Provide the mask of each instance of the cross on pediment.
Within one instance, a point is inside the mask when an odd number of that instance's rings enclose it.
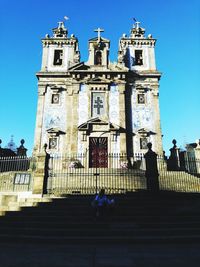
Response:
[[[98,43],[100,40],[101,35],[100,37],[101,32],[104,32],[104,29],[102,29],[98,27],[98,28],[93,31],[98,33]]]
[[[96,97],[98,98],[94,101],[95,103],[94,108],[97,108],[97,114],[100,115],[100,111],[102,111],[99,109],[103,108],[103,104],[102,106],[103,102],[100,97]]]

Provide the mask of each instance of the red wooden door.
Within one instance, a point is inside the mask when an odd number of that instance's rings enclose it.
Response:
[[[108,166],[108,161],[107,142],[107,137],[90,137],[89,142],[89,167],[107,168]]]

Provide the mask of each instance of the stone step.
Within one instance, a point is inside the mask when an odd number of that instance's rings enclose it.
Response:
[[[199,215],[199,210],[194,208],[180,207],[182,208],[176,207],[172,208],[154,207],[149,208],[143,207],[115,207],[113,211],[114,214],[121,216],[136,215],[134,216],[143,215],[149,215],[158,214],[162,216],[166,214],[175,215],[179,216],[187,214],[188,215]],[[51,208],[53,207],[38,207],[40,208],[34,207],[21,207],[21,215],[27,214],[31,214],[31,216],[43,214],[54,215],[54,216],[73,215],[80,216],[85,215],[89,215],[93,214],[94,210],[91,206],[76,206],[78,207],[72,206],[74,207]],[[10,216],[13,214],[8,212],[8,216]],[[109,211],[108,209],[108,213],[109,215]]]
[[[6,216],[1,218],[0,221],[13,221],[18,222],[16,221],[33,222],[38,222],[36,221],[45,222],[50,222],[48,221],[55,222],[61,221],[68,222],[79,222],[77,221],[86,222],[92,222],[96,220],[96,218],[90,214],[91,215],[85,215],[80,217],[79,215],[71,215],[53,216],[50,214],[42,214],[38,215],[24,214],[22,216],[21,212],[10,212],[9,215],[11,216]],[[166,222],[200,222],[200,216],[184,215],[180,216],[176,215],[172,216],[167,216],[153,215],[133,215],[121,216],[117,214],[114,214],[110,217],[106,217],[105,220],[116,222],[133,222],[137,223],[150,222],[159,222],[157,223]]]
[[[21,206],[21,211],[6,212],[6,216],[0,218],[0,240],[14,240],[14,238],[33,242],[35,241],[54,242],[76,242],[79,240],[87,242],[102,241],[115,242],[119,241],[126,242],[159,242],[166,242],[173,240],[180,242],[187,242],[194,238],[197,242],[200,241],[200,207],[199,209],[200,198],[196,195],[186,195],[186,198],[174,194],[154,196],[147,194],[143,196],[143,194],[131,194],[128,196],[123,196],[115,195],[116,205],[114,212],[102,218],[95,218],[91,203],[94,196],[74,196],[70,197],[49,199],[41,202],[22,201]],[[35,207],[29,207],[28,203],[36,205]]]
[[[175,235],[171,236],[163,234],[158,236],[156,235],[149,235],[133,236],[129,235],[125,236],[120,234],[116,236],[101,236],[97,235],[89,236],[58,236],[53,234],[48,236],[44,234],[40,234],[34,235],[29,234],[25,235],[20,233],[18,234],[14,234],[10,235],[10,234],[5,233],[0,235],[0,242],[10,242],[14,243],[19,242],[23,242],[23,244],[34,243],[43,243],[47,244],[51,243],[56,244],[82,244],[86,245],[91,244],[100,244],[104,245],[113,244],[140,244],[138,243],[145,244],[149,244],[149,245],[157,243],[158,244],[166,243],[169,244],[194,244],[200,242],[200,234],[189,234]]]
[[[48,235],[50,236],[42,235],[30,235],[16,234],[10,235],[5,233],[0,235],[0,242],[17,242],[23,242],[23,244],[36,243],[43,243],[47,244],[51,243],[56,244],[82,244],[86,245],[91,244],[114,244],[150,244],[148,245],[155,244],[160,244],[164,243],[171,244],[181,244],[185,243],[189,244],[200,243],[200,235],[194,234],[195,235],[188,234],[179,236],[173,235],[175,236],[163,235],[157,236],[153,235],[145,236],[147,235],[141,236],[125,236],[121,235],[115,236],[81,236],[83,237],[77,236],[66,236]]]
[[[0,224],[1,227],[5,227],[22,228],[27,227],[44,229],[50,228],[54,228],[79,229],[98,229],[96,228],[104,229],[109,227],[110,228],[115,228],[119,229],[124,228],[144,228],[153,229],[151,228],[157,229],[166,228],[164,229],[177,228],[199,228],[200,226],[200,225],[199,221],[179,221],[157,222],[151,222],[146,221],[146,222],[141,221],[125,222],[116,222],[108,220],[103,221],[99,220],[99,221],[94,219],[89,222],[80,222],[60,221],[62,222],[54,221],[31,221],[27,223],[26,221],[16,221],[18,220],[12,221],[6,220],[2,221],[1,219]]]
[[[151,229],[145,228],[141,228],[136,226],[124,228],[120,227],[113,227],[97,228],[99,227],[94,228],[80,229],[81,228],[76,229],[56,228],[55,227],[49,228],[34,228],[27,226],[23,228],[19,228],[1,227],[0,230],[0,234],[9,233],[9,235],[17,234],[30,235],[55,235],[63,237],[66,236],[77,236],[81,237],[86,236],[119,236],[117,235],[126,236],[143,236],[154,235],[158,236],[161,235],[170,236],[177,235],[175,236],[188,235],[200,235],[200,227],[194,228],[149,228]]]

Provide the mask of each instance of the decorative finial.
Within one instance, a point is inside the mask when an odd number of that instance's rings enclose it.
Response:
[[[22,138],[20,142],[22,146],[23,146],[25,142],[24,138],[23,140]]]
[[[175,146],[177,142],[176,139],[173,139],[172,142],[174,146]]]
[[[100,37],[101,32],[104,32],[104,29],[102,29],[98,27],[98,28],[94,30],[94,32],[98,32],[98,42],[100,42],[100,41],[101,35]]]

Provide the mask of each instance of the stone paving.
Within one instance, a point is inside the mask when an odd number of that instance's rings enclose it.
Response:
[[[111,245],[95,244],[97,245],[79,245],[71,244],[73,245],[57,244],[22,244],[16,242],[15,244],[7,243],[0,243],[0,266],[5,267],[53,267],[57,266],[62,267],[121,267],[172,267],[174,266],[179,267],[200,267],[200,244],[155,244]]]

